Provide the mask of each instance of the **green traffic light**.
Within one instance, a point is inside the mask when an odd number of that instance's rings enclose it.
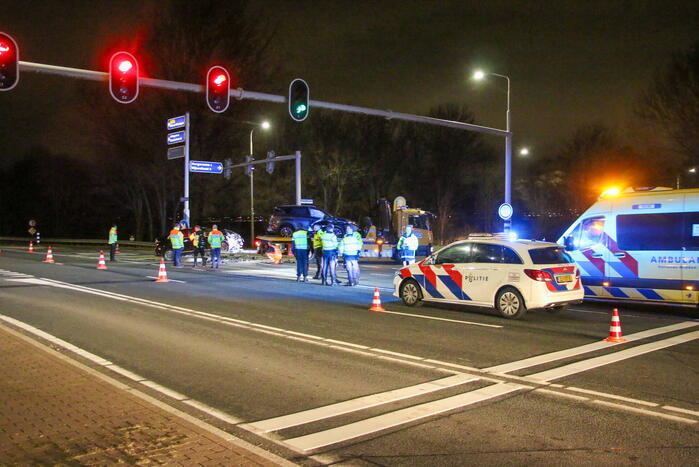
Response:
[[[307,109],[307,106],[304,104],[300,104],[296,106],[296,114],[300,114],[304,113]]]

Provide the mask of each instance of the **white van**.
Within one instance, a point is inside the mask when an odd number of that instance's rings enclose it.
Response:
[[[567,251],[579,266],[586,298],[660,302],[696,306],[699,301],[699,189],[677,190],[661,187],[650,189],[628,189],[621,193],[603,196],[568,228],[558,241]]]

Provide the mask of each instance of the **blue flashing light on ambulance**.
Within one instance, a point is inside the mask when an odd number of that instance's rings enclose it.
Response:
[[[606,192],[564,232],[557,242],[564,247],[579,266],[586,299],[595,299],[652,302],[695,306],[699,303],[699,189],[688,189],[676,190],[671,188],[655,187],[656,188],[616,190]]]

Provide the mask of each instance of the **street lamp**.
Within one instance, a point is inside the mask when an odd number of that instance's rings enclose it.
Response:
[[[473,79],[477,81],[483,80],[488,75],[505,79],[507,82],[507,98],[506,121],[506,128],[507,134],[505,138],[505,203],[511,204],[511,181],[512,149],[512,138],[510,120],[510,78],[505,75],[489,72],[485,72],[482,70],[476,70],[473,74]],[[510,220],[506,220],[504,223],[504,231],[508,232],[510,228]]]
[[[530,153],[529,149],[525,147],[524,147],[520,149],[519,154],[522,156],[528,156]]]
[[[250,227],[251,239],[250,237],[251,246],[254,250],[254,243],[255,239],[254,228],[255,217],[254,212],[254,171],[250,171],[250,202],[251,222]],[[258,124],[254,123],[252,128],[250,132],[249,143],[250,141],[250,156],[253,157],[254,155],[253,142],[253,134],[256,127],[259,126],[264,130],[268,130],[271,126],[269,121],[265,120]]]
[[[680,189],[680,185],[681,177],[679,173],[677,176],[676,174],[676,189]],[[687,172],[694,175],[697,173],[697,169],[696,167],[692,167],[687,170]]]

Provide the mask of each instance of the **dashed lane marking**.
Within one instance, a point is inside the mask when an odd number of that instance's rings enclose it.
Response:
[[[474,322],[435,317],[425,315],[421,315],[399,312],[389,311],[385,311],[379,313],[383,313],[401,315],[411,317],[441,321],[451,322],[468,325],[487,327],[494,328],[503,328],[503,325],[496,325]]]

